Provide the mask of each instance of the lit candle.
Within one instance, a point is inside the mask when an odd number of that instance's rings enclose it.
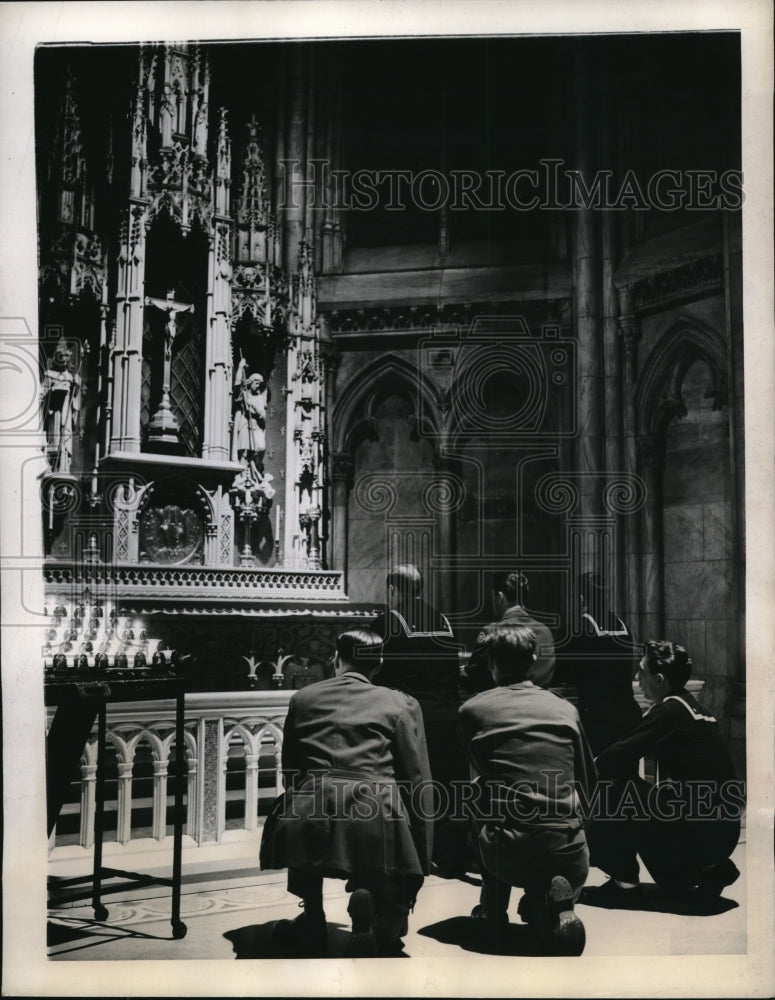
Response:
[[[92,476],[91,485],[91,492],[93,496],[97,495],[98,482],[98,478],[97,473],[98,473],[97,466],[95,465]]]
[[[265,274],[265,321],[267,326],[271,326],[271,300],[270,291],[269,268],[269,263],[267,260],[265,267],[266,267]]]

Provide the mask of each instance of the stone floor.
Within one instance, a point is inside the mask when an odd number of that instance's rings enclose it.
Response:
[[[271,928],[277,919],[298,915],[297,899],[285,891],[285,874],[235,869],[186,875],[183,889],[182,916],[188,928],[184,940],[171,939],[169,888],[146,886],[108,892],[104,898],[110,914],[105,922],[96,922],[85,892],[50,908],[48,925],[49,957],[59,961],[115,960],[272,959]],[[663,897],[653,885],[645,884],[648,910],[610,910],[581,904],[576,908],[588,934],[584,958],[611,956],[741,955],[746,952],[746,846],[741,842],[732,857],[742,872],[740,879],[726,890],[712,912],[692,912],[686,904]],[[429,877],[420,893],[405,942],[406,957],[424,959],[492,953],[467,916],[478,899],[479,881],[473,874],[464,881]],[[324,899],[329,929],[329,958],[344,957],[350,936],[344,882],[333,880],[325,882]],[[513,920],[503,955],[529,955],[523,927],[514,913],[520,892],[515,891],[511,906]],[[602,872],[593,868],[587,884],[598,885],[606,879]]]

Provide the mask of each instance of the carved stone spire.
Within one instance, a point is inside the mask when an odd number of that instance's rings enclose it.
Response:
[[[145,197],[145,174],[147,155],[146,89],[143,85],[141,74],[135,94],[131,138],[131,164],[130,195],[137,198]]]
[[[219,110],[219,121],[216,156],[215,179],[215,214],[224,218],[230,214],[231,160],[231,140],[229,134],[227,112],[226,108],[222,107]]]
[[[240,191],[236,217],[240,230],[247,229],[252,238],[254,233],[266,229],[269,215],[267,198],[265,169],[260,128],[254,114],[247,126],[247,136],[242,161]],[[241,259],[265,259],[265,254],[258,258],[254,256],[243,256],[246,250],[252,251],[256,245],[253,239],[240,241]]]
[[[41,231],[41,286],[45,288],[46,299],[52,302],[64,295],[78,297],[84,290],[97,301],[101,300],[104,275],[102,244],[96,232],[94,188],[90,180],[82,138],[81,114],[76,95],[72,70],[67,66],[62,84],[62,94],[57,112],[58,127],[49,162],[50,187],[45,197],[52,210],[47,213],[52,222]]]

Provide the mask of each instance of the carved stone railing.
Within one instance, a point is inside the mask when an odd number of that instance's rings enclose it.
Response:
[[[282,791],[281,758],[283,725],[292,691],[192,693],[185,698],[185,762],[187,786],[184,832],[188,848],[220,843],[227,828],[227,806],[240,815],[231,825],[249,832],[258,830],[260,812],[266,812],[272,800]],[[116,703],[108,707],[107,740],[115,752],[116,764],[108,767],[106,805],[108,821],[105,842],[126,845],[144,836],[148,846],[172,843],[167,821],[172,802],[174,763],[175,706],[172,701]],[[62,835],[61,827],[77,828],[77,845],[88,850],[93,844],[97,750],[96,726],[82,754],[80,788],[66,805],[50,842],[51,861],[65,853],[72,855],[74,835]],[[144,755],[153,772],[143,780],[152,782],[152,793],[141,798],[134,793],[139,759]],[[140,808],[150,812],[150,821],[143,823],[142,834],[133,828],[133,817]],[[240,765],[232,773],[232,788],[226,787],[229,761]]]
[[[273,798],[282,791],[281,760],[283,726],[292,690],[190,693],[185,700],[185,762],[187,787],[184,830],[188,859],[200,848],[222,844],[227,828],[227,811],[236,814],[228,821],[232,831],[256,834]],[[167,822],[172,801],[174,762],[171,758],[174,741],[174,702],[120,702],[109,707],[107,738],[115,751],[116,765],[108,773],[109,788],[107,810],[115,815],[115,834],[109,821],[105,847],[118,850],[118,844],[170,850],[171,838]],[[68,837],[54,833],[49,843],[52,863],[81,849],[80,861],[87,866],[93,841],[97,749],[96,731],[91,734],[81,760],[80,788],[60,815],[59,827],[69,825],[73,831]],[[138,760],[143,752],[151,765],[152,793],[141,798],[134,793]],[[139,831],[134,819],[143,805],[150,816]],[[691,680],[687,686],[694,694],[702,688],[703,681]],[[637,699],[643,708],[646,702],[635,685]],[[558,694],[570,695],[570,689],[556,689]],[[229,772],[229,762],[238,766]]]

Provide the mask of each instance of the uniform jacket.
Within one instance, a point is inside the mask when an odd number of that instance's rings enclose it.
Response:
[[[505,817],[504,826],[574,829],[583,826],[577,810],[577,792],[572,782],[589,798],[597,781],[594,761],[582,731],[577,711],[571,703],[529,681],[483,691],[470,699],[460,708],[459,719],[464,741],[480,783],[491,794],[486,804]]]
[[[261,848],[261,868],[319,868],[326,877],[338,877],[369,870],[391,875],[427,875],[432,847],[430,821],[421,817],[432,816],[432,792],[421,711],[416,701],[402,693],[375,686],[363,674],[350,672],[307,686],[292,695],[284,728],[282,760],[286,789],[266,823]],[[413,809],[407,807],[413,795]]]
[[[597,759],[599,773],[604,777],[618,778],[627,775],[627,764],[630,759],[654,754],[660,780],[712,782],[718,786],[735,778],[734,765],[721,736],[717,722],[685,689],[666,697],[662,702],[654,704],[646,713],[638,726],[625,737],[603,751]]]
[[[555,664],[555,657],[553,637],[548,627],[532,618],[522,606],[516,605],[506,609],[501,619],[488,625],[478,636],[462,681],[463,689],[470,694],[490,689],[495,686],[489,668],[489,656],[486,643],[488,635],[494,628],[512,625],[530,628],[536,636],[538,658],[530,674],[530,678],[534,683],[543,687],[549,687],[553,677]]]
[[[460,703],[458,645],[448,619],[422,599],[416,599],[399,609],[392,609],[380,616],[372,627],[384,638],[383,664],[375,678],[375,684],[391,687],[409,694],[419,702],[426,722],[455,721]]]

